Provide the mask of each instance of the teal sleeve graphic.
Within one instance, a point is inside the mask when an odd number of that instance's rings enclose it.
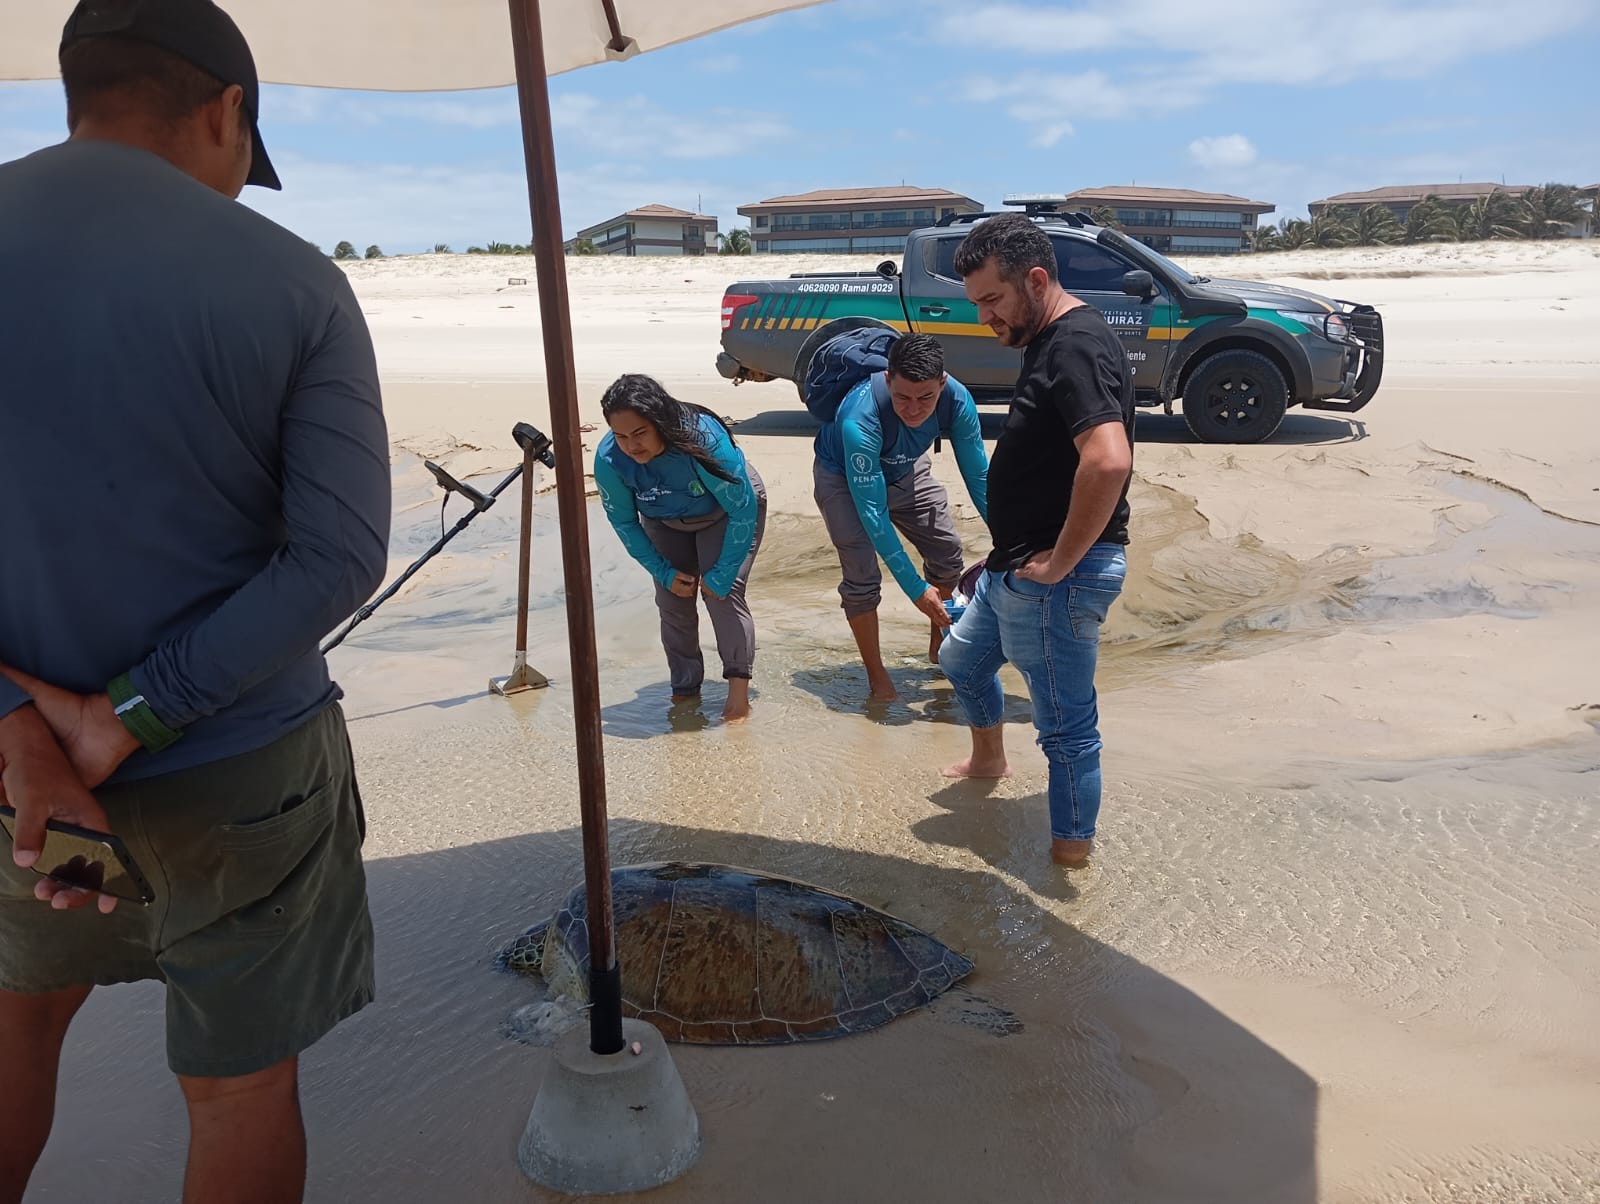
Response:
[[[720,596],[726,596],[736,580],[740,568],[748,555],[755,536],[758,508],[757,498],[747,473],[743,454],[736,448],[720,424],[712,423],[717,429],[711,451],[719,466],[736,478],[732,482],[724,480],[696,463],[697,476],[729,516],[719,559],[704,578],[707,587]]]
[[[603,509],[629,555],[647,570],[662,587],[670,587],[677,573],[668,560],[657,550],[640,524],[634,495],[605,458],[597,455],[594,464],[594,475]]]
[[[882,437],[875,406],[868,391],[865,405],[851,405],[849,397],[841,407],[838,420],[844,455],[846,480],[858,513],[875,550],[908,597],[915,600],[929,588],[909,559],[889,516],[886,483],[881,464]],[[869,381],[856,388],[870,388]]]
[[[964,385],[952,380],[951,385],[954,401],[951,436],[955,457],[971,498],[981,517],[987,524],[987,485],[988,459],[982,438],[981,426],[975,403],[970,392]]]

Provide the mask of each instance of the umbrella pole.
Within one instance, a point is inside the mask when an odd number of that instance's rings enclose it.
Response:
[[[596,640],[577,393],[550,110],[539,0],[509,0],[548,386],[571,657],[579,789],[587,896],[591,976],[590,1050],[607,1056],[623,1050],[620,975],[615,956]]]

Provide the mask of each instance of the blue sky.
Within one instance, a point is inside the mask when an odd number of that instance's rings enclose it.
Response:
[[[1339,4],[1251,0],[1025,0],[984,4],[938,0],[835,0],[620,63],[589,67],[551,80],[566,231],[651,201],[718,214],[724,230],[741,223],[736,206],[785,192],[897,183],[950,188],[996,206],[1004,193],[1129,183],[1235,192],[1277,204],[1276,218],[1304,212],[1306,201],[1343,190],[1462,179],[1589,184],[1600,180],[1600,100],[1592,75],[1600,54],[1600,0],[1344,0]],[[287,188],[279,197],[248,190],[249,203],[328,249],[341,238],[398,253],[444,243],[526,242],[529,228],[514,96],[508,90],[400,95],[267,87],[261,125]],[[58,84],[0,84],[0,161],[25,153],[62,136]]]

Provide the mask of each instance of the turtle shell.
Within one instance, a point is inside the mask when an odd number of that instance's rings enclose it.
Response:
[[[835,1037],[868,1030],[928,1003],[973,969],[973,962],[912,925],[859,902],[807,884],[721,865],[663,863],[615,868],[612,872],[616,948],[622,971],[623,1014],[650,1022],[669,1040],[705,1044],[775,1044]],[[580,883],[552,919],[515,942],[504,957],[508,966],[532,970],[531,959],[513,951],[537,949],[539,969],[554,991],[587,992],[589,962],[586,891]]]

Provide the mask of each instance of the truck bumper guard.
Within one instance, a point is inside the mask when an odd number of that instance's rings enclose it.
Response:
[[[1382,317],[1373,306],[1340,302],[1349,307],[1345,312],[1357,347],[1356,362],[1347,372],[1336,397],[1302,403],[1302,409],[1344,412],[1348,413],[1358,411],[1368,404],[1376,393],[1382,378],[1384,354],[1384,335]]]

